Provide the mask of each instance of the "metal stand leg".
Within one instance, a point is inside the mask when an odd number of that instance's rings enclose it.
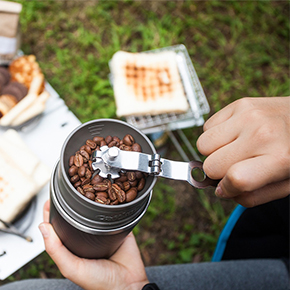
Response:
[[[201,161],[201,160],[198,154],[192,146],[186,136],[181,129],[176,130],[182,140],[192,155],[194,159],[194,160]],[[184,161],[189,161],[192,159],[189,159],[179,142],[175,136],[172,131],[168,131],[168,134],[171,140]]]

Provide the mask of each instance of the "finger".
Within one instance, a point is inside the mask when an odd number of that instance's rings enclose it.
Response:
[[[230,118],[233,114],[235,105],[235,102],[233,102],[216,113],[208,119],[205,123],[203,127],[204,131],[206,131],[213,127],[218,125],[224,122]]]
[[[49,216],[50,206],[50,202],[51,201],[47,200],[44,205],[43,210],[43,221],[45,222],[49,222]]]
[[[230,167],[234,164],[244,159],[249,158],[252,156],[243,145],[238,138],[215,151],[206,158],[203,165],[203,170],[207,176],[213,179],[222,179],[226,174]]]
[[[251,192],[263,187],[269,184],[281,181],[289,177],[289,171],[282,167],[277,165],[277,160],[272,156],[268,155],[264,155],[248,159],[242,161],[237,163],[230,167],[226,174],[219,184],[216,190],[216,195],[224,197],[231,198],[237,196],[246,192]]]
[[[46,251],[56,264],[61,272],[65,277],[72,277],[77,276],[78,268],[78,264],[80,259],[74,255],[64,246],[55,232],[51,224],[43,222],[38,226],[42,234],[44,241]]]
[[[215,151],[224,146],[232,142],[236,139],[237,139],[241,131],[241,128],[242,124],[238,122],[237,126],[233,126],[233,118],[230,118],[230,119],[209,129],[201,135],[198,139],[196,144],[198,149],[200,153],[206,156],[210,155],[211,154]]]
[[[275,200],[283,198],[289,195],[290,193],[290,179],[287,179],[282,181],[274,183],[267,185],[266,186],[252,192],[247,192],[233,198],[233,200],[242,205],[246,207],[252,207],[266,203]]]

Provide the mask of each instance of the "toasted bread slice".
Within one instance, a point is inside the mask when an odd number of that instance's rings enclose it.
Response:
[[[112,57],[111,65],[114,81],[114,92],[116,103],[118,116],[141,115],[149,114],[153,115],[165,113],[184,113],[190,108],[186,97],[179,73],[176,61],[176,54],[173,52],[147,53],[131,53],[119,51]]]

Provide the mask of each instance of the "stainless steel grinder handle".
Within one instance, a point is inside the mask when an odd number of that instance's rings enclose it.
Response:
[[[197,188],[204,188],[210,186],[217,186],[219,180],[213,180],[204,174],[204,179],[200,181],[195,180],[192,175],[193,170],[197,168],[203,171],[203,163],[199,161],[182,162],[178,161],[173,161],[161,158],[159,154],[148,154],[130,151],[123,151],[116,147],[103,146],[100,151],[94,151],[93,156],[93,166],[94,170],[98,169],[106,175],[110,174],[114,178],[120,177],[115,169],[132,170],[139,171],[154,175],[171,179],[188,181],[188,183]]]

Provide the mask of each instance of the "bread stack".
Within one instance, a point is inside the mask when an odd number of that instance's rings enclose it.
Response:
[[[17,126],[40,114],[44,111],[46,102],[49,97],[49,93],[44,88],[44,77],[35,58],[32,54],[28,56],[23,56],[18,58],[11,63],[8,68],[0,67],[0,126]]]
[[[117,114],[119,117],[133,115],[145,115],[147,114],[154,115],[166,113],[183,113],[188,111],[189,105],[184,90],[179,73],[176,60],[176,54],[171,51],[155,53],[131,53],[120,51],[114,54],[111,63],[111,68],[114,80],[114,92],[117,109]]]
[[[40,160],[27,146],[15,130],[9,129],[0,137],[0,219],[11,223],[23,210],[31,200],[50,179],[51,170],[44,164]]]

